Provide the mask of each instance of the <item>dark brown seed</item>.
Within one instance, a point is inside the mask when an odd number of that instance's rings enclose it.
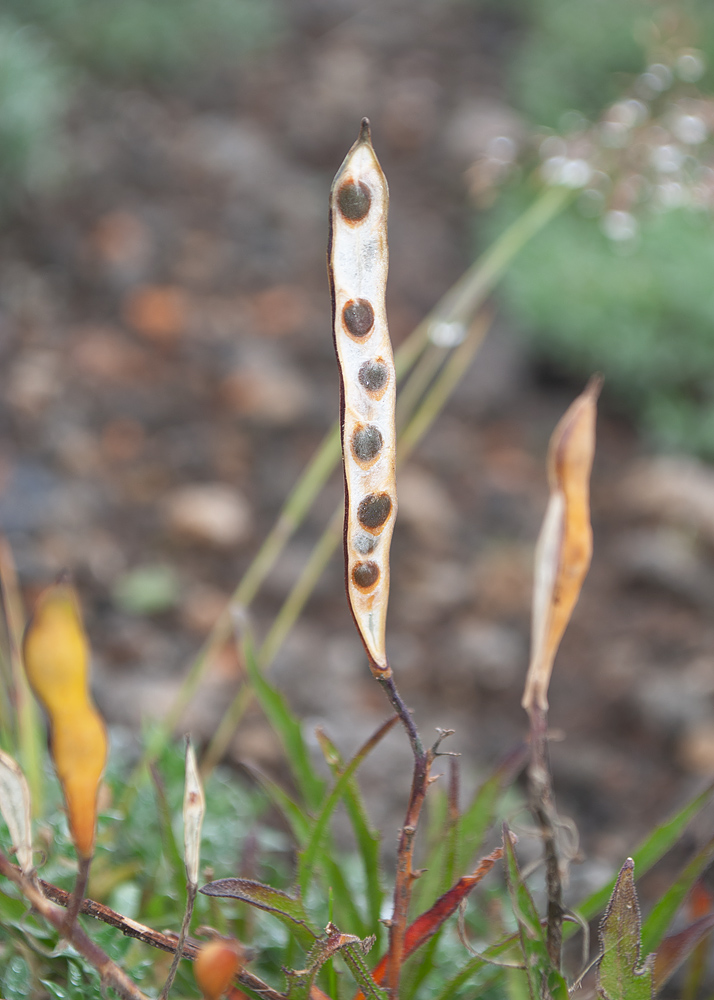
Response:
[[[355,585],[362,589],[368,589],[372,587],[377,583],[380,573],[378,565],[372,561],[364,561],[356,564],[352,572],[352,578]]]
[[[385,523],[389,516],[392,508],[392,503],[389,495],[385,493],[379,494],[370,494],[363,499],[359,504],[357,513],[358,519],[362,526],[368,529],[375,529],[380,527]]]
[[[346,328],[354,337],[361,338],[367,335],[372,329],[374,322],[374,312],[370,303],[366,299],[349,300],[343,309],[343,321]]]
[[[363,221],[369,210],[371,201],[370,189],[362,182],[355,183],[349,180],[339,190],[337,198],[339,209],[344,218],[353,222]]]
[[[352,436],[352,449],[353,453],[358,460],[362,462],[368,462],[374,459],[379,453],[383,444],[383,438],[378,428],[374,425],[359,426]]]
[[[365,389],[371,392],[378,392],[384,387],[388,379],[389,373],[387,365],[380,361],[369,361],[362,364],[359,370],[358,375],[359,382]]]

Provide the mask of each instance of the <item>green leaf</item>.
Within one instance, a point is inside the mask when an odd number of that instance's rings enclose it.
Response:
[[[568,992],[567,985],[559,970],[554,967],[548,955],[545,936],[540,917],[529,891],[521,875],[510,834],[504,823],[504,856],[506,863],[506,875],[509,894],[518,925],[522,952],[532,1000],[540,1000],[542,996],[550,997],[554,1000],[568,1000]]]
[[[657,827],[653,833],[646,838],[633,854],[633,860],[640,875],[650,870],[676,842],[694,817],[710,799],[714,790],[714,785],[709,785],[704,791],[698,794],[670,819]],[[578,906],[577,911],[585,920],[590,920],[604,908],[614,889],[616,880],[613,879]],[[564,926],[564,939],[577,932],[577,925],[569,923]]]
[[[306,891],[312,872],[317,866],[320,849],[327,830],[330,818],[337,804],[343,796],[356,771],[370,751],[378,744],[395,723],[397,717],[392,717],[377,730],[357,752],[341,774],[327,797],[317,818],[309,841],[304,851],[300,853],[298,868],[298,879],[302,893]]]
[[[380,834],[372,828],[356,779],[350,779],[345,786],[343,798],[354,833],[364,870],[369,926],[376,929],[380,927],[379,920],[381,916],[384,894],[381,881],[380,848]],[[344,761],[338,750],[324,731],[318,728],[316,734],[327,763],[334,777],[338,779],[344,769]]]
[[[286,700],[266,679],[258,667],[251,638],[246,634],[243,641],[243,649],[248,673],[255,693],[268,720],[283,744],[288,764],[307,807],[311,811],[317,810],[324,796],[325,782],[314,771],[308,750],[304,740],[301,725],[291,711]]]
[[[371,948],[375,938],[369,938],[364,941],[353,935],[344,934],[330,921],[324,933],[314,945],[307,956],[305,969],[287,971],[287,1000],[309,1000],[312,985],[315,977],[322,965],[339,952],[344,952],[345,959],[352,968],[356,956],[358,964],[362,955]],[[387,995],[380,991],[377,993],[369,993],[368,996],[380,997]],[[366,969],[362,958],[361,963]]]
[[[252,776],[253,775],[272,803],[282,815],[290,828],[297,843],[301,846],[308,840],[313,823],[303,812],[299,805],[283,790],[281,786],[256,769],[243,764]]]
[[[714,838],[712,838],[685,867],[680,876],[658,901],[643,926],[642,935],[642,947],[646,955],[658,948],[671,924],[675,914],[689,893],[692,887],[704,870],[709,866],[714,856]]]
[[[634,879],[634,861],[628,858],[619,874],[609,903],[600,926],[600,938],[602,953],[598,963],[597,979],[599,995],[605,1000],[650,1000],[654,997],[653,956],[649,957],[640,968],[641,949],[640,936],[641,925],[639,904]]]
[[[302,900],[270,886],[249,879],[227,878],[211,882],[201,888],[200,892],[206,895],[220,897],[235,898],[257,908],[274,914],[296,935],[302,944],[310,948],[318,937],[309,924]]]

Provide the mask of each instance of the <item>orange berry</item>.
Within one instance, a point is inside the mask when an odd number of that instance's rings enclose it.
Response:
[[[203,946],[194,962],[194,974],[196,982],[201,990],[205,1000],[218,1000],[223,995],[230,985],[235,975],[241,968],[241,949],[239,943],[234,940],[215,940]]]

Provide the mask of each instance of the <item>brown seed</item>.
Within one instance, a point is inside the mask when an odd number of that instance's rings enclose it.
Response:
[[[389,376],[389,371],[387,366],[383,361],[376,360],[363,363],[359,370],[358,375],[359,382],[367,391],[374,392],[378,392],[382,390],[386,384]]]
[[[357,514],[360,524],[367,529],[376,529],[381,527],[386,521],[391,513],[392,505],[391,499],[387,493],[370,494],[364,498],[359,504]]]
[[[371,200],[369,188],[361,181],[356,184],[352,181],[348,181],[341,186],[337,199],[340,212],[345,219],[352,222],[359,222],[363,220],[369,211]]]
[[[343,321],[346,328],[351,335],[358,338],[365,337],[372,329],[374,322],[374,312],[372,307],[366,299],[349,300],[343,309]]]
[[[355,585],[364,590],[372,588],[378,581],[380,572],[377,564],[372,561],[358,562],[353,569],[352,574],[352,578]]]
[[[364,426],[359,426],[355,431],[352,437],[352,449],[353,453],[358,460],[362,462],[370,462],[377,456],[382,448],[383,440],[381,433],[375,425],[368,425]]]

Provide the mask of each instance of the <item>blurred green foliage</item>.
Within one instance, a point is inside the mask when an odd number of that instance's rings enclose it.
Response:
[[[88,77],[121,83],[177,84],[190,78],[193,85],[229,66],[248,52],[275,40],[280,27],[277,0],[63,0],[4,0],[0,25],[0,206],[7,205],[23,194],[46,190],[64,173],[63,139],[66,117],[75,87]]]
[[[710,216],[682,209],[642,217],[637,242],[627,247],[615,244],[600,231],[596,221],[582,215],[576,205],[551,223],[520,255],[504,279],[503,296],[521,328],[531,333],[536,351],[561,370],[581,377],[596,370],[604,373],[609,390],[642,419],[645,428],[660,445],[681,447],[714,457],[714,260],[714,226]],[[501,204],[495,223],[498,230],[524,201],[523,191],[510,193]]]
[[[528,337],[536,355],[547,359],[555,369],[583,378],[598,369],[606,376],[606,391],[639,420],[641,427],[658,446],[681,448],[714,458],[714,295],[711,278],[714,261],[714,224],[708,211],[680,208],[664,211],[646,202],[635,207],[638,231],[635,239],[624,241],[609,240],[601,230],[602,219],[582,197],[530,244],[506,274],[501,292],[506,306]],[[630,93],[634,78],[667,42],[667,17],[677,16],[675,37],[694,39],[707,68],[697,87],[705,97],[714,91],[714,6],[701,0],[656,4],[642,0],[529,0],[530,26],[510,70],[513,101],[538,126],[567,127],[566,112],[576,110],[593,120],[611,102]],[[488,224],[480,226],[487,239],[502,231],[532,200],[535,192],[522,180],[504,189]],[[663,97],[663,113],[667,115],[667,97]]]

